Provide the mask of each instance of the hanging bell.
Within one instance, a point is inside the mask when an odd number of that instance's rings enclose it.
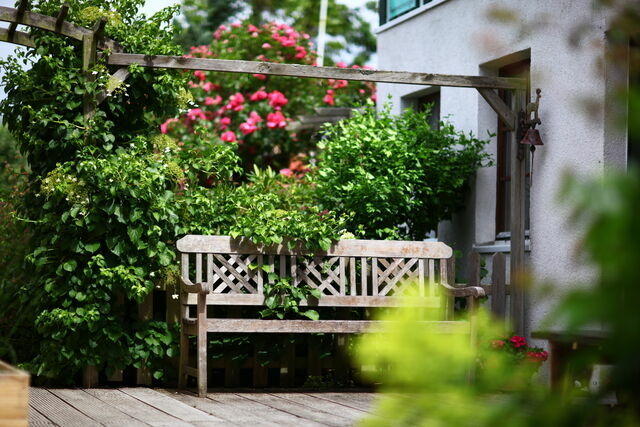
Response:
[[[534,128],[529,128],[520,142],[520,144],[529,145],[531,151],[535,151],[535,147],[538,146],[544,145],[541,139],[540,134],[538,130]]]

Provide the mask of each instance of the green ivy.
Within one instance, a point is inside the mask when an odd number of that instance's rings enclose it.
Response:
[[[266,318],[274,316],[279,319],[283,319],[289,316],[301,316],[313,320],[318,320],[319,316],[318,311],[311,309],[301,309],[300,302],[312,298],[318,300],[321,298],[321,291],[317,288],[312,287],[306,283],[302,283],[297,286],[291,284],[291,278],[285,277],[279,277],[275,272],[268,272],[269,283],[264,284],[264,293],[266,309],[260,311],[261,317]]]
[[[110,74],[117,70],[100,61],[86,74],[82,72],[81,42],[33,28],[31,34],[38,48],[21,50],[2,63],[7,97],[0,105],[0,111],[32,170],[27,189],[17,206],[17,216],[31,224],[29,278],[16,293],[21,304],[37,304],[30,319],[11,317],[32,330],[34,323],[39,337],[29,345],[38,347],[36,352],[23,348],[17,359],[28,362],[24,365],[38,375],[70,379],[86,365],[118,369],[131,365],[151,367],[156,378],[162,377],[162,360],[175,352],[175,331],[164,322],[137,322],[137,304],[147,296],[175,260],[173,241],[180,230],[176,194],[185,169],[190,168],[178,154],[174,143],[158,140],[159,125],[165,117],[177,114],[185,82],[181,72],[130,67],[131,76],[100,104],[94,116],[87,120],[83,114],[83,95],[94,96],[107,87],[114,87]],[[126,51],[149,54],[180,54],[180,49],[172,42],[173,32],[170,23],[178,8],[168,8],[148,18],[137,13],[142,0],[93,1],[71,0],[68,20],[90,28],[101,15],[109,18],[104,34],[121,44]],[[30,6],[34,12],[55,16],[63,2],[36,1]]]

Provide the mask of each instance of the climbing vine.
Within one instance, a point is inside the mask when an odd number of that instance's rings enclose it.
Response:
[[[150,292],[174,260],[172,242],[179,231],[179,219],[175,205],[175,192],[184,168],[170,143],[158,137],[159,125],[164,117],[176,114],[186,106],[183,75],[177,71],[153,70],[130,67],[130,77],[124,82],[109,77],[115,70],[100,60],[86,73],[81,72],[82,48],[80,42],[34,28],[30,33],[38,48],[21,51],[2,63],[7,98],[0,105],[4,119],[32,170],[26,192],[17,207],[17,215],[31,223],[30,254],[27,258],[31,272],[28,282],[20,284],[18,295],[25,303],[38,296],[37,318],[24,320],[37,328],[39,349],[25,366],[40,375],[71,379],[81,368],[91,365],[112,370],[131,365],[152,367],[155,378],[162,377],[161,361],[175,351],[174,330],[163,321],[137,321],[137,306]],[[169,24],[178,8],[167,8],[148,18],[137,13],[143,0],[70,1],[69,21],[90,28],[102,15],[107,18],[105,36],[118,41],[125,50],[150,54],[180,54],[180,49],[172,43],[173,32]],[[114,89],[89,120],[83,116],[83,95],[95,96],[106,88]],[[31,7],[33,12],[55,16],[62,2],[34,1]]]

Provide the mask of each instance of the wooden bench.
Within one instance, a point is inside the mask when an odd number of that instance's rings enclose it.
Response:
[[[407,301],[406,293],[412,286],[417,288],[418,297],[411,297],[411,303],[426,307],[439,308],[446,307],[443,321],[433,322],[433,327],[440,332],[471,332],[470,322],[453,321],[452,296],[467,297],[473,303],[477,297],[485,295],[481,287],[452,287],[454,265],[451,248],[440,242],[345,240],[337,242],[328,251],[311,254],[304,250],[291,250],[285,245],[259,247],[244,239],[235,239],[225,236],[187,235],[176,242],[181,259],[181,326],[179,388],[185,387],[187,376],[198,378],[198,394],[205,397],[207,389],[207,332],[224,333],[359,333],[379,329],[381,322],[373,320],[281,320],[238,318],[207,318],[207,306],[260,306],[264,304],[264,286],[269,280],[265,269],[275,273],[280,277],[289,277],[296,286],[305,283],[320,290],[322,295],[319,300],[300,303],[322,307],[370,308],[397,306]],[[197,336],[197,367],[189,366],[189,336]],[[189,306],[196,306],[196,317],[189,317]],[[446,291],[444,299],[440,290]]]

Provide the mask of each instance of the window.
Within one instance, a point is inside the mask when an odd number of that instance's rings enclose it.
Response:
[[[423,91],[403,97],[401,103],[402,109],[411,108],[416,111],[421,112],[425,111],[429,106],[431,110],[431,113],[428,119],[428,122],[432,128],[437,129],[439,128],[440,116],[440,92],[439,88],[431,88],[427,91]]]
[[[497,238],[501,239],[509,237],[510,226],[511,202],[510,198],[511,164],[510,160],[511,150],[515,145],[513,141],[514,135],[506,129],[502,122],[498,119],[497,144],[497,157],[496,161],[497,165],[496,212],[496,230]],[[529,80],[530,62],[530,58],[501,68],[499,68],[499,77],[523,77]],[[528,230],[530,226],[529,210],[530,202],[530,154],[529,150],[525,150],[526,177],[525,186],[525,229]],[[513,107],[514,100],[512,91],[498,91],[501,97],[507,105]],[[530,89],[528,87],[526,93],[529,100]]]
[[[421,5],[429,3],[433,0],[379,0],[379,9],[380,25],[381,25],[419,7]]]

